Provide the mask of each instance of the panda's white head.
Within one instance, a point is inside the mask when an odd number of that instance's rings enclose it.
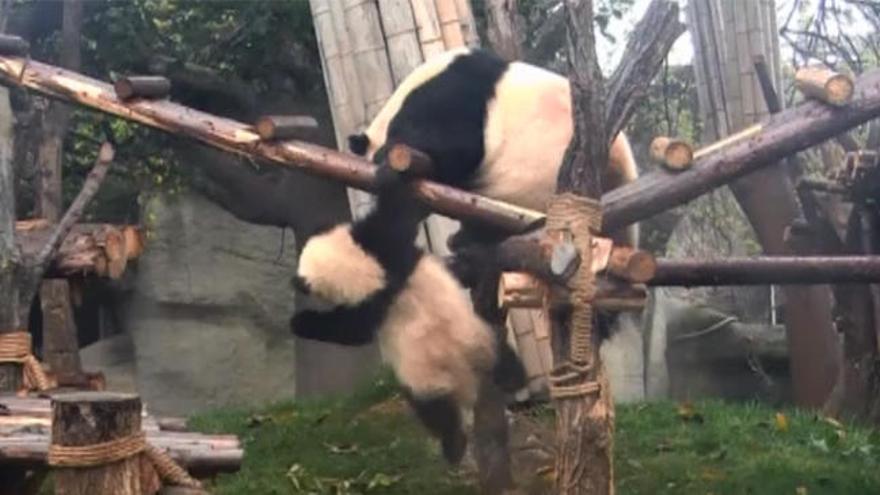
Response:
[[[460,55],[468,53],[472,50],[467,47],[460,47],[433,56],[417,67],[400,83],[373,119],[368,127],[361,133],[348,136],[349,151],[370,160],[374,160],[376,154],[385,144],[388,127],[402,106],[407,97],[414,91],[442,72]]]
[[[318,233],[309,238],[302,249],[294,282],[300,290],[312,294],[336,306],[356,306],[386,286],[385,271],[377,260],[367,252],[353,239],[350,224],[341,224],[323,232]]]

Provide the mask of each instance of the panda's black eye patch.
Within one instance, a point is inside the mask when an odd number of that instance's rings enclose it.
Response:
[[[311,289],[309,283],[305,279],[298,275],[295,275],[291,280],[291,284],[294,288],[296,290],[302,293],[307,295],[311,293]]]

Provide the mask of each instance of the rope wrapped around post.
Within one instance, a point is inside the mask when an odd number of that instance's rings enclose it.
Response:
[[[548,209],[546,229],[552,235],[557,232],[564,236],[569,236],[581,255],[581,262],[577,272],[569,281],[571,289],[571,302],[575,309],[571,317],[570,354],[567,360],[560,363],[554,368],[549,379],[551,398],[570,398],[600,392],[600,384],[593,381],[582,381],[595,364],[592,359],[593,317],[592,305],[596,292],[595,276],[592,272],[592,238],[601,231],[602,217],[601,203],[597,200],[569,193],[555,195]]]
[[[19,330],[0,334],[0,363],[21,363],[24,377],[24,385],[27,390],[43,391],[50,389],[50,382],[41,364],[32,353],[32,341],[30,333],[25,330]]]
[[[139,433],[101,443],[84,446],[66,446],[51,444],[48,453],[48,464],[53,467],[80,468],[100,466],[123,460],[138,455],[143,455],[162,480],[171,485],[198,489],[202,487],[201,483],[192,477],[164,451],[148,443],[144,431]]]

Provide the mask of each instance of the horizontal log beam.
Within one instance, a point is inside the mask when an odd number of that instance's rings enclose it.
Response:
[[[847,105],[837,108],[813,101],[806,102],[765,119],[761,124],[762,130],[748,138],[733,143],[722,149],[697,159],[690,169],[675,174],[659,170],[644,175],[634,182],[609,192],[602,197],[603,213],[603,229],[613,231],[694,199],[701,195],[760,168],[774,164],[786,157],[827,140],[851,128],[880,117],[880,70],[873,70],[862,75],[856,82],[855,94]]]
[[[770,117],[761,123],[762,131],[697,159],[689,170],[673,174],[659,170],[645,175],[636,181],[602,196],[604,231],[613,231],[689,201],[746,174],[829,139],[848,129],[880,117],[880,69],[863,74],[857,81],[853,98],[845,107],[837,108],[810,101]],[[371,191],[375,188],[375,166],[364,159],[313,144],[294,140],[278,143],[262,142],[252,126],[202,112],[166,100],[123,102],[117,98],[111,85],[58,67],[10,56],[0,56],[0,80],[6,84],[26,87],[51,97],[78,104],[175,134],[184,135],[225,151],[270,161],[279,165],[330,178],[356,188]],[[486,222],[516,233],[527,231],[544,223],[544,214],[424,180],[414,180],[413,186],[417,195],[434,211],[455,218]]]
[[[222,150],[259,159],[264,159],[279,165],[336,180],[355,188],[371,191],[375,188],[375,166],[362,158],[298,140],[279,142],[263,142],[252,125],[212,115],[165,100],[137,100],[126,102],[119,100],[112,85],[65,69],[18,57],[0,56],[0,79],[4,83],[28,88],[53,98],[81,105],[174,134],[186,136]],[[455,189],[433,182],[418,180],[413,183],[416,194],[430,207],[437,212],[454,218],[475,220],[493,224],[513,232],[523,232],[543,223],[543,214]]]
[[[732,258],[712,260],[687,260],[657,259],[655,276],[646,283],[652,286],[683,286],[766,285],[880,283],[880,256],[812,256],[806,257],[784,256],[774,257]]]

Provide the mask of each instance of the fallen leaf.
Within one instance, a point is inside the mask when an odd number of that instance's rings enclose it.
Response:
[[[247,417],[247,427],[251,428],[260,426],[268,422],[272,421],[272,418],[268,416],[259,414],[255,414]]]
[[[397,483],[403,479],[403,475],[390,476],[383,473],[376,473],[372,478],[367,485],[367,491],[370,491],[376,488],[386,488],[392,486]]]
[[[359,448],[357,444],[338,444],[324,443],[325,447],[333,454],[353,454],[358,452]]]
[[[834,418],[825,416],[826,417],[822,417],[822,421],[826,422],[828,424],[837,429],[843,430],[845,426],[835,419]]]
[[[679,418],[686,422],[694,422],[700,424],[704,423],[704,419],[703,415],[696,411],[693,405],[689,402],[684,402],[679,405],[677,410],[677,414]]]
[[[787,416],[780,412],[775,413],[775,424],[777,431],[783,432],[787,432],[789,429],[789,422]]]

